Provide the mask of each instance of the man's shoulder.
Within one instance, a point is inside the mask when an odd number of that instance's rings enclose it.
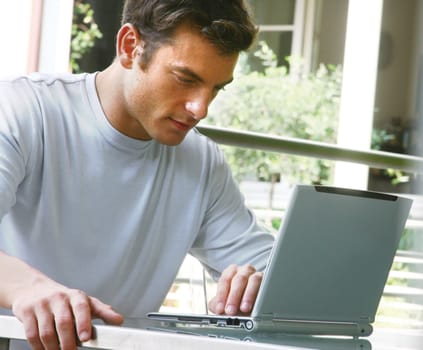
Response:
[[[72,74],[68,73],[56,74],[33,73],[26,75],[19,75],[3,77],[0,77],[0,90],[3,96],[7,95],[12,96],[15,94],[22,96],[40,93],[47,90],[51,90],[59,87],[59,90],[63,90],[63,87],[79,84],[86,84],[87,79],[92,75],[90,74]]]
[[[83,81],[92,74],[86,73],[78,74],[64,73],[60,73],[52,74],[39,72],[35,72],[25,75],[13,75],[0,77],[0,84],[3,86],[11,85],[28,84],[42,84],[51,85],[57,82],[61,82],[65,84],[79,82]]]
[[[76,98],[80,99],[81,93],[88,94],[95,90],[94,83],[95,79],[95,75],[86,73],[82,74],[74,74],[66,73],[58,74],[30,73],[32,74],[4,77],[0,77],[0,99],[2,106],[9,106],[11,110],[21,113],[23,113],[28,109],[39,111],[40,108],[46,111],[54,108],[59,109],[61,108],[58,102],[71,101]]]
[[[0,116],[5,124],[7,120],[9,124],[24,129],[29,127],[41,130],[48,122],[50,126],[52,121],[60,120],[59,116],[63,116],[72,115],[72,110],[76,99],[80,101],[81,92],[87,91],[87,80],[90,74],[53,74],[33,73],[28,75],[12,76],[0,78]]]

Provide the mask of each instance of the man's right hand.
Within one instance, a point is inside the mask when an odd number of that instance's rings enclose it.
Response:
[[[111,325],[120,325],[124,318],[109,306],[79,290],[71,289],[59,284],[17,258],[8,255],[0,251],[0,300],[0,307],[12,309],[15,316],[23,323],[26,336],[30,345],[35,350],[75,350],[79,343],[92,339],[92,319],[98,318]]]
[[[42,349],[53,350],[75,350],[78,343],[90,340],[92,336],[91,320],[98,317],[108,324],[119,325],[123,322],[123,317],[117,313],[109,306],[79,290],[70,289],[63,286],[42,276],[40,281],[32,288],[18,293],[12,305],[12,310],[18,319],[23,323],[27,340],[34,350]]]
[[[61,350],[75,350],[78,343],[90,340],[92,336],[91,329],[91,320],[98,317],[108,324],[118,325],[123,322],[123,317],[117,313],[109,306],[79,290],[69,289],[51,281],[48,286],[43,285],[26,291],[17,297],[12,306],[12,310],[16,317],[24,324],[25,334],[29,343],[33,349]]]

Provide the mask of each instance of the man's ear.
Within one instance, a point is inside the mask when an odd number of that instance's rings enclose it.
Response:
[[[137,56],[141,54],[142,47],[139,45],[143,43],[142,42],[140,35],[136,27],[131,24],[127,23],[122,26],[119,31],[117,35],[117,46],[116,44],[117,57],[122,66],[127,69],[131,68],[133,63]]]

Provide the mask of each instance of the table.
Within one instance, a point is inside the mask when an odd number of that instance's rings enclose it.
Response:
[[[423,348],[423,331],[417,331],[378,329],[367,339],[358,339],[343,337],[319,337],[277,334],[273,336],[263,335],[253,335],[247,332],[237,338],[233,332],[224,331],[213,337],[200,333],[185,334],[177,333],[175,329],[161,327],[152,321],[143,324],[143,329],[137,329],[125,327],[118,327],[99,325],[94,325],[95,339],[82,344],[84,348],[100,349],[137,350],[187,350],[191,349],[212,350],[279,350],[283,349],[356,350],[364,350],[368,349],[381,350],[399,349],[416,350]],[[25,339],[24,331],[22,325],[15,317],[5,316],[0,316],[0,350],[8,350],[8,339]]]

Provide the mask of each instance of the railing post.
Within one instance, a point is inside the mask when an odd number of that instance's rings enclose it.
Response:
[[[4,338],[0,338],[0,350],[9,350],[9,339]]]

